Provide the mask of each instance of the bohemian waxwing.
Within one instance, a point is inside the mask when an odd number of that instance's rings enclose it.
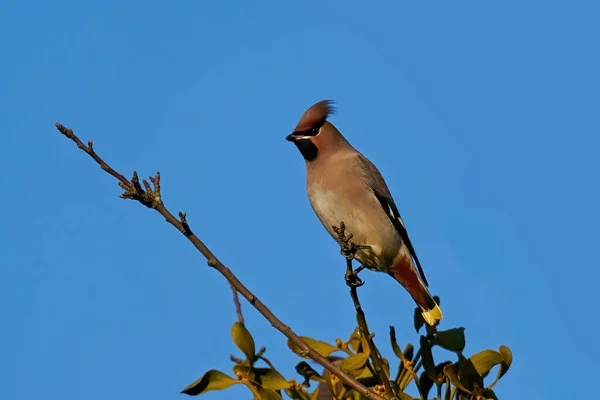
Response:
[[[327,231],[338,241],[338,237],[333,228],[343,221],[346,227],[346,232],[353,235],[353,242],[359,247],[354,257],[368,269],[387,273],[397,280],[408,292],[420,308],[425,321],[432,326],[442,319],[442,311],[432,297],[427,288],[427,281],[404,224],[388,188],[376,166],[353,147],[327,118],[334,113],[333,101],[326,100],[317,103],[306,111],[292,133],[285,138],[294,143],[305,158],[308,196],[312,207]]]

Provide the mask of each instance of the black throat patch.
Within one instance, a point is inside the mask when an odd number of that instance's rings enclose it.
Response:
[[[308,139],[304,139],[293,142],[297,147],[306,161],[313,161],[317,158],[318,154],[318,149],[316,145],[312,141]]]

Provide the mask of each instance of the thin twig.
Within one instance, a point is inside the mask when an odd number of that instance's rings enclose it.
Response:
[[[241,308],[241,305],[239,299],[238,293],[235,287],[231,284],[230,284],[233,294],[233,300],[236,310],[237,317],[239,322],[243,325],[245,324],[244,319]]]
[[[350,375],[318,353],[315,349],[309,346],[289,327],[280,320],[244,285],[240,282],[230,269],[225,266],[191,230],[187,222],[185,213],[179,213],[179,220],[165,208],[160,195],[160,173],[153,178],[154,190],[145,182],[146,191],[140,187],[136,172],[131,182],[110,167],[107,163],[98,156],[93,149],[91,142],[86,147],[81,141],[71,130],[56,122],[56,128],[95,160],[103,170],[119,180],[119,186],[126,191],[120,197],[136,200],[150,208],[154,209],[165,218],[167,222],[181,232],[207,260],[208,265],[223,275],[234,288],[278,330],[287,337],[302,350],[302,354],[312,359],[338,377],[347,385],[369,399],[385,400],[385,399],[358,382]]]
[[[333,230],[338,236],[338,238],[342,244],[342,253],[346,259],[346,264],[347,268],[346,277],[350,292],[356,311],[357,320],[361,334],[366,339],[370,352],[371,358],[375,367],[375,370],[385,389],[386,394],[389,399],[398,399],[393,391],[390,384],[389,377],[386,375],[380,355],[369,331],[365,316],[360,303],[356,289],[364,283],[356,275],[356,271],[352,271],[352,261],[357,249],[354,243],[351,241],[352,235],[345,236],[345,225],[342,220],[339,227],[333,226]]]

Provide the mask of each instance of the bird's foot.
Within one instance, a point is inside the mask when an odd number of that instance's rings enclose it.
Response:
[[[362,265],[355,270],[348,269],[345,275],[345,279],[346,283],[349,287],[358,287],[363,286],[365,282],[361,279],[358,276],[359,272],[361,272],[365,267],[366,266]]]
[[[371,246],[367,245],[357,245],[351,242],[347,245],[342,247],[341,250],[341,255],[347,259],[351,260],[352,259],[353,259],[357,251],[362,250],[371,250]]]

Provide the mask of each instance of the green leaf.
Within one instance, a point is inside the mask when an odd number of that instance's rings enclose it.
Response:
[[[355,371],[350,371],[348,372],[352,374],[359,371],[361,373],[357,375],[353,375],[359,382],[365,386],[369,387],[374,385],[379,384],[380,381],[378,376],[374,376],[370,369],[368,368],[362,368],[361,370]]]
[[[444,383],[445,381],[444,373],[444,369],[447,365],[452,364],[450,361],[446,361],[436,365],[436,378],[434,379],[435,383],[440,385]]]
[[[484,375],[488,374],[493,367],[500,364],[504,361],[504,355],[497,351],[493,350],[485,350],[470,357],[470,359],[478,374],[480,375]]]
[[[406,360],[412,361],[414,356],[414,346],[411,344],[407,344],[403,353]]]
[[[351,349],[355,352],[357,352],[361,343],[361,338],[360,331],[358,327],[356,327],[353,332],[350,336],[348,340],[348,344]]]
[[[444,397],[443,400],[452,400],[452,399],[454,392],[452,389],[452,385],[449,379],[447,378],[444,383],[445,383]]]
[[[407,371],[406,371],[398,383],[400,390],[405,390],[408,385],[413,378],[413,375]]]
[[[255,344],[251,334],[250,333],[243,324],[239,322],[235,322],[231,329],[231,335],[234,343],[245,355],[248,361],[253,362],[255,357]]]
[[[251,381],[255,381],[255,377],[254,368],[247,365],[241,364],[235,364],[232,368],[233,371],[236,376],[241,377],[242,377]]]
[[[405,361],[404,355],[399,347],[397,343],[396,338],[395,328],[392,326],[390,326],[389,331],[391,345],[394,353],[401,361]]]
[[[368,358],[370,355],[370,348],[368,344],[368,342],[364,336],[361,340],[361,346],[359,350],[360,353],[364,353]]]
[[[439,331],[435,334],[433,343],[443,348],[454,352],[461,353],[465,346],[465,337],[464,332],[465,328],[461,327],[462,328],[456,328],[444,331]]]
[[[236,376],[240,376],[249,377],[249,375],[252,370],[248,365],[240,364],[235,364],[232,368],[232,369],[236,375]]]
[[[308,383],[309,380],[312,380],[320,382],[325,382],[325,379],[306,362],[302,361],[296,365],[295,369],[297,373],[304,377],[305,381],[304,383]]]
[[[338,348],[327,343],[322,341],[318,341],[309,337],[301,336],[300,338],[310,347],[311,347],[321,355],[324,357],[328,357],[332,353],[339,350]],[[309,358],[304,353],[302,349],[290,340],[288,340],[287,343],[288,347],[296,354],[301,356],[305,358]]]
[[[504,356],[504,360],[502,361],[498,378],[499,379],[507,372],[510,367],[512,363],[513,358],[512,355],[512,351],[506,346],[502,345],[499,349],[499,352]]]
[[[281,395],[279,395],[276,391],[268,389],[263,388],[259,388],[259,396],[260,400],[283,400]]]
[[[368,361],[368,356],[363,353],[358,353],[348,357],[342,360],[340,367],[341,368],[346,371],[353,370],[358,370],[365,366]]]
[[[425,321],[422,315],[422,310],[418,307],[416,307],[414,313],[414,326],[417,333],[418,333],[421,328],[425,323]]]
[[[209,370],[199,379],[185,388],[181,393],[191,395],[198,395],[215,390],[223,390],[235,384],[241,383],[240,381],[230,377],[227,375],[217,370]]]
[[[419,379],[420,385],[421,394],[422,394],[424,398],[428,398],[429,393],[434,383],[434,382],[429,376],[425,370],[421,374]]]
[[[390,368],[389,363],[387,359],[382,357],[381,359],[383,370],[388,379],[390,378]]]
[[[290,383],[276,370],[271,368],[254,368],[255,376],[255,380],[262,388],[274,390],[281,390],[286,389],[290,387]]]
[[[435,366],[431,349],[428,339],[424,336],[420,336],[420,343],[422,360],[422,364],[425,370],[431,379],[435,379],[436,375]]]
[[[348,400],[363,400],[365,399],[363,395],[362,395],[358,392],[354,390],[350,390],[345,394],[342,393],[340,397]]]
[[[499,350],[500,354],[502,354],[504,358],[500,365],[497,376],[494,382],[488,386],[488,389],[492,389],[497,383],[502,376],[507,372],[510,367],[512,363],[512,352],[508,347],[504,346],[500,346]]]
[[[472,359],[467,359],[463,356],[459,354],[458,371],[458,376],[461,382],[468,392],[472,392],[476,388],[483,388],[483,379],[477,369],[474,365]]]
[[[451,383],[458,388],[463,390],[464,391],[468,390],[463,386],[463,385],[459,378],[458,373],[458,366],[455,364],[449,364],[444,367],[444,372],[445,376],[449,378]]]

